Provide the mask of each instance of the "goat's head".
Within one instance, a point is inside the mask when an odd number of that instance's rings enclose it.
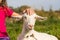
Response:
[[[35,11],[32,9],[26,9],[23,13],[24,25],[26,29],[30,29],[30,30],[34,29],[34,26],[36,18],[41,19],[45,19],[45,17],[43,17],[36,15]]]
[[[24,23],[26,27],[24,28],[32,30],[33,28],[34,30],[34,26],[36,19],[45,20],[48,18],[46,17],[42,17],[35,14],[37,13],[35,13],[31,15],[26,14],[28,13],[24,13],[23,16]]]
[[[28,14],[24,13],[23,16],[24,23],[26,27],[25,28],[29,30],[30,30],[34,29],[35,19],[36,21],[35,16],[35,14],[31,15],[26,15]]]

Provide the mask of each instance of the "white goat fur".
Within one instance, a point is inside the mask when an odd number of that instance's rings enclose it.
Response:
[[[45,17],[42,17],[35,14],[31,15],[27,15],[26,13],[22,15],[23,16],[19,18],[23,18],[23,22],[24,20],[23,24],[23,28],[21,34],[19,34],[19,37],[18,35],[17,40],[58,40],[55,36],[47,34],[48,33],[43,33],[35,31],[34,28],[35,23],[36,19],[36,18],[41,19],[45,19]],[[32,30],[29,30],[28,26],[29,27],[28,25],[33,25]]]

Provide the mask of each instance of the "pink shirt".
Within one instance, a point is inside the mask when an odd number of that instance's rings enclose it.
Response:
[[[8,36],[6,30],[6,24],[5,20],[7,16],[10,17],[11,17],[11,16],[13,12],[10,8],[7,8],[3,9],[3,7],[0,7],[0,37],[3,37]]]

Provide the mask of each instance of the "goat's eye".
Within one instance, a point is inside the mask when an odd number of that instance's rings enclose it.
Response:
[[[26,15],[24,18],[27,19]]]
[[[35,17],[34,17],[35,19],[37,18]]]

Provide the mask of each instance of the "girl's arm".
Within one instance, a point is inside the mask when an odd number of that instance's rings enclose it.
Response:
[[[14,11],[11,17],[13,18],[17,18],[21,19],[22,17],[23,16],[15,12]]]

